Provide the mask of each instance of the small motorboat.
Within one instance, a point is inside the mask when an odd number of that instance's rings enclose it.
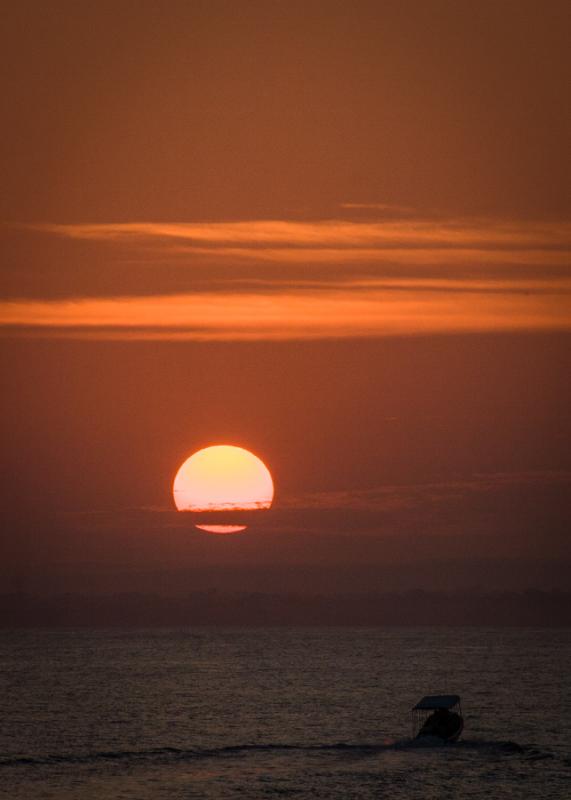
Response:
[[[456,695],[431,695],[423,697],[411,710],[412,716],[412,731],[413,739],[420,740],[430,737],[438,743],[447,743],[457,741],[462,733],[464,722],[461,708],[460,697]]]

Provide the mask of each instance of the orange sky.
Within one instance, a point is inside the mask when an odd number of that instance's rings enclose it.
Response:
[[[227,563],[219,544],[188,544],[165,533],[173,475],[185,455],[202,446],[223,441],[252,449],[270,466],[276,482],[276,516],[255,557],[245,548],[237,558],[278,566],[288,560],[287,537],[296,531],[295,564],[332,564],[352,558],[335,537],[353,536],[357,561],[383,565],[383,536],[392,559],[413,565],[424,526],[437,562],[451,552],[466,565],[485,556],[570,563],[563,496],[570,477],[568,395],[571,294],[568,150],[569,120],[563,100],[569,83],[568,3],[531,1],[365,0],[154,2],[43,3],[27,0],[7,3],[2,36],[3,188],[0,204],[0,345],[7,385],[3,392],[5,530],[2,581],[46,570],[105,569],[116,558],[128,569],[129,538],[142,524],[146,538],[137,565]],[[81,531],[105,552],[78,547],[69,536],[71,513],[82,513]],[[359,516],[364,496],[383,499]]]

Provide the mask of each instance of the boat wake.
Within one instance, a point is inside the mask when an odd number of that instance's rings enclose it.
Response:
[[[329,753],[363,758],[398,751],[424,751],[429,748],[459,752],[479,752],[492,755],[519,756],[532,761],[554,758],[553,754],[511,741],[464,740],[456,743],[443,744],[441,740],[430,741],[433,737],[423,737],[423,739],[407,739],[367,744],[358,744],[342,742],[310,745],[278,743],[258,744],[240,744],[216,748],[186,748],[167,747],[139,750],[102,751],[83,754],[48,754],[44,756],[27,755],[23,754],[0,756],[0,768],[60,765],[87,765],[103,761],[152,762],[180,761],[202,759],[230,758],[236,756],[246,756],[251,753],[284,753],[291,752],[323,754]]]

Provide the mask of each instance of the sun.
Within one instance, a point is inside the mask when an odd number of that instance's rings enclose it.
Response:
[[[174,480],[173,495],[177,510],[197,512],[270,509],[274,494],[274,485],[270,472],[261,459],[246,449],[230,445],[216,445],[201,449],[186,459],[179,469]],[[200,524],[195,527],[214,533],[234,533],[247,527],[242,525],[208,525]]]

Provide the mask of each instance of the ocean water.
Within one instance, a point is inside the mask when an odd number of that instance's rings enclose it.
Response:
[[[389,798],[544,798],[552,800],[571,798],[571,629],[350,629],[14,631],[0,633],[1,720],[0,725],[0,797],[15,800],[91,800],[176,800],[184,798]],[[466,727],[461,741],[453,745],[420,747],[411,742],[410,708],[423,694],[441,692],[461,694]]]

